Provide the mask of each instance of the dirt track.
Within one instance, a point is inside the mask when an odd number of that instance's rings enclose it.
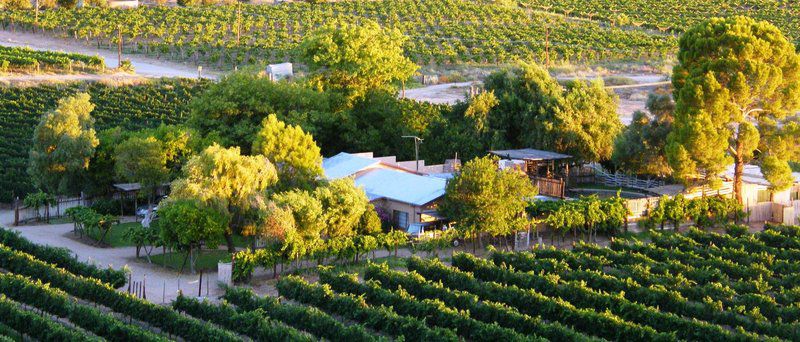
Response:
[[[117,53],[112,51],[94,48],[73,40],[58,39],[43,35],[24,32],[13,32],[5,30],[0,30],[0,45],[13,47],[26,46],[36,50],[48,50],[99,56],[104,59],[108,67],[115,67],[117,63]],[[198,78],[198,73],[195,67],[160,60],[133,54],[123,54],[123,59],[128,59],[132,62],[137,76],[152,77],[171,77]],[[73,78],[84,77],[89,79],[102,78],[107,75],[14,75],[0,77],[0,81],[7,78],[19,81],[24,81],[26,77],[32,80],[42,77],[53,79],[64,78]],[[218,76],[204,71],[202,77],[215,78]]]

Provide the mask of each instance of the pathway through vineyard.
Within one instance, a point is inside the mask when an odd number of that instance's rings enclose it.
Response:
[[[177,297],[178,290],[182,290],[186,295],[198,296],[199,274],[181,273],[135,258],[135,247],[102,248],[81,242],[73,237],[73,224],[38,224],[13,227],[14,211],[3,208],[0,212],[0,225],[19,232],[26,238],[38,244],[67,248],[77,256],[79,260],[105,267],[110,265],[115,268],[128,267],[131,271],[133,281],[142,282],[146,277],[146,295],[148,300],[158,304],[169,303]],[[278,296],[271,269],[257,268],[249,285],[257,294]],[[204,276],[201,295],[215,301],[223,292],[217,285],[217,272],[206,272]],[[467,244],[437,252],[439,257],[447,264],[453,251],[472,251],[471,244]],[[374,253],[375,258],[383,258],[394,254],[382,249]],[[398,250],[398,257],[409,257],[414,254],[407,248]],[[316,263],[311,261],[301,263],[301,268],[314,268]],[[607,245],[609,240],[600,235],[597,242],[601,245]],[[570,236],[561,246],[567,249],[573,243]],[[434,257],[424,252],[417,252],[416,255],[422,257]],[[306,273],[305,277],[310,281],[315,281],[314,275]],[[286,267],[282,274],[287,274],[295,267]],[[548,235],[543,240],[544,245],[550,245]],[[161,249],[155,249],[152,254],[159,254]],[[119,290],[127,291],[127,285]],[[497,244],[502,250],[503,244]],[[369,258],[373,257],[371,252]]]
[[[168,77],[198,78],[198,72],[196,67],[147,57],[136,54],[123,54],[123,59],[130,60],[134,67],[136,75],[116,74],[107,74],[97,75],[93,74],[77,75],[22,75],[0,76],[0,81],[36,81],[42,79],[67,81],[81,79],[95,80],[109,78],[124,78],[149,77],[153,78]],[[6,30],[0,30],[0,45],[14,47],[26,46],[36,50],[47,50],[101,56],[109,68],[117,67],[117,55],[116,51],[107,50],[91,47],[74,40],[60,39],[48,36],[26,32],[14,32]],[[217,74],[204,71],[202,77],[217,78]]]

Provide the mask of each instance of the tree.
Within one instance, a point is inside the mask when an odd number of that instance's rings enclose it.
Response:
[[[566,152],[583,161],[601,161],[611,159],[615,137],[622,131],[622,125],[617,114],[617,100],[615,95],[604,88],[603,81],[598,79],[587,85],[585,81],[575,81],[568,83],[560,108],[556,111],[552,126],[545,126],[549,133],[553,149]]]
[[[322,203],[308,191],[296,189],[275,194],[272,198],[276,205],[292,213],[298,232],[307,240],[312,240],[319,239],[324,226]]]
[[[513,170],[498,170],[495,158],[483,157],[468,161],[447,185],[444,197],[438,211],[458,224],[458,229],[475,237],[479,237],[483,233],[487,233],[493,236],[505,236],[517,231],[528,228],[529,220],[525,211],[529,201],[536,195],[537,190],[525,175]]]
[[[341,142],[338,145],[339,150],[354,151],[371,151],[378,155],[396,155],[399,160],[408,160],[414,158],[414,150],[409,148],[409,140],[401,137],[405,135],[414,135],[422,137],[428,135],[432,124],[441,120],[445,107],[407,99],[398,99],[396,94],[392,92],[374,90],[368,92],[364,97],[356,100],[348,110],[344,113],[345,119],[340,123],[339,128],[329,127],[335,130],[335,137],[328,137],[324,139],[329,144],[335,144],[336,140]]]
[[[502,141],[510,147],[529,147],[555,151],[570,154],[582,161],[598,161],[610,159],[614,140],[623,127],[616,113],[617,105],[616,95],[605,89],[601,80],[588,83],[582,80],[568,82],[565,89],[544,69],[536,65],[523,63],[517,68],[498,72],[488,77],[484,87],[489,91],[493,91],[498,101],[489,113],[488,126],[503,137]]]
[[[277,119],[276,115],[272,114],[263,120],[261,131],[257,132],[253,147],[252,152],[264,156],[276,166],[279,181],[284,189],[303,185],[308,186],[312,184],[323,174],[322,165],[322,158],[319,148],[311,135],[303,131],[299,126],[289,125]]]
[[[226,147],[237,146],[241,148],[243,154],[249,155],[252,145],[264,119],[271,114],[275,114],[279,120],[301,126],[305,132],[316,134],[315,124],[316,120],[328,120],[334,113],[331,95],[306,88],[299,84],[291,82],[274,82],[259,76],[240,72],[230,74],[211,86],[201,95],[194,98],[190,104],[190,116],[188,125],[198,130],[201,135],[214,137],[216,142]],[[324,140],[320,146],[326,146]]]
[[[338,21],[326,24],[308,35],[299,45],[299,58],[309,68],[312,83],[322,90],[333,90],[341,92],[351,99],[361,97],[370,89],[390,89],[393,81],[406,81],[418,68],[411,60],[404,56],[402,47],[407,38],[398,29],[383,29],[374,21],[367,20],[357,24]]]
[[[41,219],[40,208],[44,207],[45,211],[46,222],[50,223],[50,214],[49,216],[50,207],[57,203],[57,199],[52,195],[39,190],[39,191],[35,193],[31,193],[27,194],[23,201],[23,205],[30,208],[32,208],[36,211],[37,220]]]
[[[378,234],[382,232],[382,223],[380,218],[373,204],[368,203],[366,208],[364,212],[360,218],[358,223],[356,227],[356,235],[374,235]]]
[[[266,189],[277,182],[277,175],[274,167],[264,156],[242,156],[238,147],[226,148],[214,144],[189,160],[184,167],[185,177],[173,181],[171,197],[182,199],[194,199],[214,208],[224,214],[231,216],[230,225],[224,235],[227,241],[228,249],[232,254],[235,250],[232,238],[233,232],[240,232],[244,226],[248,225],[247,218],[258,218],[250,211],[257,209],[258,197],[263,196]]]
[[[94,107],[88,94],[81,93],[74,96],[59,100],[57,108],[43,115],[34,131],[33,144],[30,154],[28,172],[36,186],[54,194],[68,194],[75,193],[81,190],[88,166],[95,149],[99,142],[93,128],[93,120],[90,115]]]
[[[675,105],[670,95],[662,95],[650,94],[646,105],[649,113],[638,111],[634,113],[632,121],[615,140],[612,156],[612,160],[616,167],[622,170],[633,173],[663,177],[670,174],[671,170],[665,156],[665,145],[667,136],[671,130]]]
[[[73,9],[77,6],[78,2],[77,0],[57,0],[57,3],[59,7],[69,9]]]
[[[7,10],[24,10],[32,8],[31,1],[27,0],[4,0],[0,2],[0,9]]]
[[[742,178],[744,165],[752,161],[760,141],[761,123],[780,122],[800,107],[800,58],[794,45],[772,24],[743,17],[711,19],[688,30],[679,41],[678,65],[673,69],[673,85],[676,96],[676,111],[674,128],[668,137],[667,157],[676,175],[687,182],[693,179],[702,178],[713,185],[718,184],[718,176],[732,161],[734,165],[734,191],[738,201],[742,201]],[[774,127],[781,126],[765,124]]]
[[[323,210],[322,219],[324,223],[322,232],[327,238],[353,236],[356,232],[356,228],[369,203],[369,201],[364,190],[356,186],[351,178],[342,178],[331,181],[326,185],[317,187],[314,192],[314,196],[319,200],[322,205]]]
[[[115,150],[116,156],[115,171],[117,176],[129,182],[140,183],[143,191],[148,194],[148,204],[152,204],[154,195],[156,190],[163,182],[167,181],[169,171],[166,167],[166,156],[162,143],[153,137],[142,138],[138,137],[132,137],[117,146]]]
[[[535,64],[521,63],[518,68],[501,70],[488,76],[484,84],[485,89],[494,93],[499,102],[490,115],[489,126],[504,134],[504,140],[511,146],[522,146],[529,143],[531,147],[544,148],[549,141],[542,135],[544,126],[534,126],[538,124],[546,125],[546,120],[553,116],[563,92],[561,85],[543,68]],[[539,130],[536,133],[530,130]]]
[[[162,240],[168,245],[177,247],[178,249],[187,251],[187,256],[190,262],[190,269],[193,274],[197,257],[194,252],[195,249],[200,250],[203,245],[210,248],[216,248],[221,241],[229,223],[229,216],[215,208],[209,206],[196,199],[169,199],[162,204],[159,210],[158,226],[160,227]]]

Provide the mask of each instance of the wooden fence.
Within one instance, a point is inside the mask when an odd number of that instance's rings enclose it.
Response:
[[[594,170],[594,176],[595,182],[612,187],[623,187],[646,190],[648,189],[665,185],[664,180],[652,179],[640,179],[635,176],[618,172],[612,173],[606,170],[602,166],[595,164],[590,164],[589,167]]]
[[[49,218],[58,218],[63,217],[66,210],[73,207],[82,206],[88,206],[91,202],[84,197],[74,197],[70,198],[61,198],[57,199],[56,203],[48,208],[44,206],[37,209],[32,207],[22,206],[20,200],[15,201],[14,210],[14,225],[16,226],[22,223],[44,218],[49,214]]]
[[[539,194],[549,196],[562,198],[565,197],[565,182],[561,179],[556,179],[537,177],[531,177],[531,181],[538,187]]]
[[[660,200],[660,197],[647,197],[645,198],[626,199],[625,203],[630,213],[628,218],[634,220],[647,216],[649,210],[657,206]]]

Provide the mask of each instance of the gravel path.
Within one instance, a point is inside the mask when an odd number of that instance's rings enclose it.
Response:
[[[24,226],[12,227],[13,211],[3,210],[0,214],[0,223],[9,229],[18,231],[26,238],[38,244],[54,246],[67,248],[77,255],[79,260],[104,267],[109,266],[116,268],[127,266],[131,271],[132,281],[143,281],[146,277],[146,295],[148,300],[156,303],[169,302],[176,298],[179,289],[190,295],[197,295],[199,275],[191,275],[183,274],[135,259],[135,247],[103,248],[87,245],[71,238],[73,225],[66,224]],[[206,279],[211,279],[208,290],[209,295],[215,298],[223,293],[216,285],[217,273],[213,272],[204,274],[204,284]],[[203,285],[202,294],[206,296],[206,284]],[[124,286],[120,291],[126,291],[128,286]]]
[[[36,50],[49,50],[100,56],[104,59],[108,67],[115,67],[117,63],[117,52],[105,50],[85,45],[78,41],[61,39],[27,32],[13,32],[5,30],[0,30],[0,45],[13,47],[26,46]],[[138,76],[151,77],[172,77],[197,78],[198,74],[196,67],[165,61],[134,54],[122,54],[123,58],[131,61]],[[203,77],[216,78],[216,75],[204,71]],[[19,79],[15,74],[14,78]]]

